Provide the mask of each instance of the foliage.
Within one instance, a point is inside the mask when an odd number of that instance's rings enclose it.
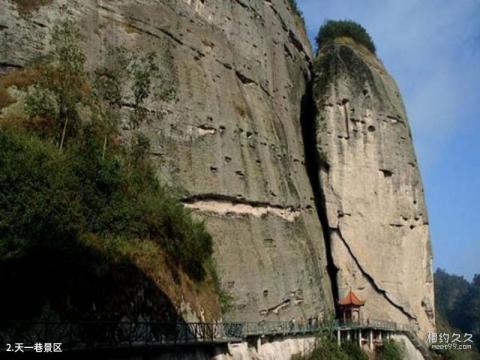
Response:
[[[437,269],[435,273],[435,288],[436,308],[440,314],[444,314],[447,321],[451,323],[455,323],[455,310],[468,291],[469,283],[463,277],[455,275],[451,275],[441,269]]]
[[[401,360],[404,358],[403,354],[404,352],[401,346],[396,342],[392,340],[386,340],[388,341],[383,341],[383,342],[382,346],[378,348],[377,353],[377,357],[375,357],[379,360]]]
[[[322,360],[326,359],[347,360],[354,359],[363,360],[367,360],[368,356],[356,343],[350,342],[345,343],[340,347],[339,347],[335,338],[329,334],[318,337],[314,349],[310,354],[302,356],[298,355],[293,357],[294,360]]]
[[[288,3],[291,8],[293,11],[298,17],[302,22],[303,23],[304,23],[304,19],[301,10],[300,10],[296,0],[288,0]]]
[[[155,53],[150,53],[143,57],[135,57],[131,63],[129,70],[133,78],[133,84],[132,89],[134,100],[134,107],[130,121],[130,125],[132,129],[137,129],[146,118],[147,110],[144,106],[144,103],[150,94],[151,82],[152,82],[151,75],[153,73],[157,73],[159,69],[155,61]]]
[[[125,166],[126,159],[112,155],[101,158],[101,142],[88,127],[84,130],[86,137],[81,144],[69,147],[64,154],[58,154],[51,144],[41,141],[37,136],[29,134],[17,134],[5,129],[0,134],[0,164],[2,171],[0,178],[0,212],[2,220],[0,224],[0,260],[17,257],[41,247],[54,249],[58,251],[74,251],[76,244],[90,234],[95,234],[100,240],[115,237],[127,237],[133,241],[140,239],[153,239],[193,276],[201,279],[204,273],[203,262],[210,257],[212,250],[211,238],[202,224],[194,221],[179,202],[168,194],[168,190],[160,186],[147,160],[136,161],[132,167]]]
[[[88,78],[85,68],[85,56],[77,44],[81,38],[79,30],[72,22],[68,20],[64,23],[55,25],[50,43],[52,50],[46,57],[39,68],[41,76],[28,95],[25,102],[25,109],[32,119],[42,118],[47,120],[49,130],[55,134],[61,151],[67,136],[75,136],[79,131],[81,119],[79,111],[79,105],[88,103]]]
[[[229,311],[233,308],[234,297],[227,291],[222,289],[219,293],[219,299],[223,314]]]
[[[129,63],[127,50],[123,47],[119,46],[115,47],[107,45],[106,56],[108,63],[101,65],[94,71],[92,83],[93,87],[92,92],[95,106],[93,115],[97,124],[103,125],[103,129],[106,136],[105,143],[109,135],[116,132],[121,120],[121,116],[120,112],[123,100],[123,84],[128,81],[128,72],[125,70]]]
[[[52,51],[36,65],[37,76],[25,100],[25,110],[29,117],[27,124],[20,132],[4,126],[0,132],[0,262],[16,259],[42,249],[62,254],[75,253],[91,239],[107,248],[130,241],[151,240],[158,244],[174,262],[194,278],[200,280],[205,277],[205,263],[212,255],[212,240],[203,223],[195,221],[170,191],[158,182],[148,156],[150,146],[147,136],[133,131],[130,147],[120,146],[118,125],[124,96],[123,83],[131,84],[136,109],[142,112],[136,119],[136,127],[144,118],[144,103],[151,94],[158,68],[155,54],[151,53],[144,57],[137,55],[130,58],[124,48],[110,48],[111,62],[89,73],[85,66],[85,57],[79,45],[79,31],[71,21],[56,25],[52,37]],[[107,140],[111,142],[111,151],[105,152]],[[42,127],[31,125],[41,123]]]
[[[336,38],[345,37],[349,37],[359,44],[363,45],[373,53],[375,54],[376,50],[375,46],[370,36],[365,29],[359,24],[350,20],[327,20],[320,28],[316,40],[318,49],[320,49],[327,44],[333,42]]]
[[[356,360],[368,360],[368,356],[360,347],[356,342],[349,341],[349,342],[342,343],[342,349],[347,355],[349,359]]]
[[[132,109],[130,119],[131,138],[132,144],[137,140],[133,133],[148,117],[146,102],[153,94],[158,101],[174,101],[176,85],[173,68],[169,58],[165,57],[166,66],[162,67],[158,55],[153,52],[146,54],[129,52],[122,46],[106,46],[106,62],[95,69],[92,74],[85,69],[85,56],[79,44],[81,39],[79,30],[72,21],[67,20],[54,26],[50,45],[52,49],[35,67],[40,77],[28,94],[25,101],[25,109],[33,126],[44,131],[41,135],[55,139],[61,151],[64,143],[77,138],[81,129],[81,123],[85,121],[85,112],[89,113],[90,121],[95,123],[96,129],[104,139],[103,157],[108,145],[117,134],[121,116],[121,107],[127,103],[131,103]],[[6,104],[12,101],[7,96],[4,96]],[[125,84],[131,85],[131,89],[125,89]]]
[[[467,332],[472,334],[477,348],[480,348],[480,274],[476,274],[471,283],[460,276],[449,274],[441,269],[437,269],[434,276],[436,307],[438,323],[447,331]]]
[[[0,110],[8,107],[13,104],[17,102],[16,97],[11,95],[9,91],[13,86],[18,90],[23,91],[35,82],[38,78],[39,72],[34,69],[24,68],[22,69],[17,69],[13,71],[10,71],[0,76]]]

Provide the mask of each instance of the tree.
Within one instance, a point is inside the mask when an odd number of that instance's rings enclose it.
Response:
[[[128,79],[128,73],[127,69],[129,62],[127,55],[127,50],[121,46],[114,47],[107,44],[106,49],[106,59],[105,63],[94,71],[93,80],[93,86],[95,101],[95,110],[94,115],[104,134],[104,138],[102,154],[102,158],[105,158],[105,154],[107,147],[108,137],[116,133],[121,119],[121,109],[123,101],[123,85]]]
[[[373,53],[375,54],[376,48],[370,36],[365,29],[359,24],[351,20],[327,20],[320,28],[316,40],[319,51],[324,46],[341,37],[349,37],[359,44],[363,45]]]
[[[134,107],[130,119],[130,123],[132,130],[137,129],[146,119],[147,110],[144,106],[145,101],[151,93],[152,82],[152,78],[158,75],[159,68],[156,62],[156,54],[153,51],[145,56],[138,57],[134,57],[129,66],[129,69],[132,76],[132,90],[134,102]]]
[[[434,275],[435,293],[437,318],[442,326],[453,331],[459,331],[473,334],[473,339],[476,343],[477,348],[480,348],[480,274],[475,275],[472,282],[470,283],[462,277],[448,273],[441,269],[437,269]]]
[[[51,119],[55,128],[61,131],[59,142],[59,150],[62,151],[68,130],[73,134],[80,128],[80,116],[78,110],[79,105],[88,101],[88,76],[84,69],[85,57],[78,44],[81,38],[79,30],[72,21],[67,20],[54,26],[50,42],[51,50],[41,62],[38,68],[41,72],[40,79],[26,98],[26,110],[30,117],[47,117]]]

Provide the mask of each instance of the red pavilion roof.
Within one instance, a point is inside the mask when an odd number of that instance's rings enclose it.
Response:
[[[365,302],[366,301],[361,301],[353,291],[350,291],[346,296],[338,301],[338,304],[342,306],[354,305],[357,306],[363,306]]]

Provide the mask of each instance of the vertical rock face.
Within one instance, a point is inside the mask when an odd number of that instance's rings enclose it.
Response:
[[[333,299],[326,268],[324,240],[305,166],[304,149],[300,125],[301,105],[310,76],[311,51],[301,22],[284,0],[231,0],[225,1],[199,0],[33,1],[27,7],[22,1],[0,0],[2,15],[0,19],[0,62],[4,69],[25,65],[47,47],[52,24],[65,16],[64,4],[84,34],[89,64],[94,65],[104,60],[105,43],[121,44],[134,51],[167,51],[175,67],[171,69],[177,84],[177,100],[173,103],[149,103],[150,122],[143,130],[151,140],[153,157],[162,180],[178,188],[183,195],[185,205],[205,219],[215,242],[215,258],[224,289],[234,298],[227,318],[246,320],[307,318],[333,311]]]
[[[315,65],[317,73],[315,95],[318,111],[316,119],[317,155],[320,165],[319,174],[329,232],[332,259],[336,268],[336,286],[341,297],[352,288],[366,302],[363,312],[363,318],[390,320],[402,323],[418,323],[423,334],[434,327],[433,297],[432,258],[427,215],[422,185],[405,110],[397,86],[378,59],[365,48],[347,40],[340,40],[321,49]]]
[[[318,71],[315,98],[317,104],[316,141],[305,140],[320,160],[319,182],[313,190],[308,176],[305,156],[301,117],[308,113],[311,52],[302,23],[283,0],[151,0],[79,1],[53,0],[24,1],[0,0],[0,72],[23,66],[46,50],[53,23],[68,16],[82,29],[89,64],[93,66],[106,60],[106,44],[121,45],[133,52],[157,51],[168,58],[170,79],[177,85],[175,102],[151,101],[148,105],[150,121],[141,129],[151,140],[153,158],[161,180],[179,189],[185,205],[205,220],[215,243],[215,257],[223,288],[234,299],[225,318],[245,321],[298,319],[324,315],[333,311],[334,297],[327,272],[325,243],[329,244],[330,259],[337,271],[333,279],[340,296],[352,288],[366,303],[363,317],[418,323],[424,333],[433,327],[433,287],[428,222],[421,182],[405,112],[397,87],[380,62],[367,50],[350,42],[337,43],[322,50],[316,64]],[[325,208],[323,230],[316,210],[314,192],[319,194],[318,203]],[[124,104],[125,118],[131,110],[131,104]]]

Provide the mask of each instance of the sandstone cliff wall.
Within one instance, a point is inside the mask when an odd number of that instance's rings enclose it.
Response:
[[[107,61],[106,44],[122,45],[133,51],[158,51],[172,64],[168,71],[176,86],[176,100],[172,102],[152,102],[148,104],[150,121],[143,129],[150,139],[159,177],[181,193],[185,205],[206,221],[215,241],[215,258],[224,289],[233,297],[233,306],[224,318],[249,321],[302,318],[321,316],[333,311],[334,296],[327,271],[326,243],[336,272],[333,277],[334,287],[342,297],[350,288],[366,301],[364,317],[419,324],[424,334],[433,327],[433,287],[428,222],[420,176],[412,144],[407,117],[397,87],[378,59],[364,49],[349,42],[339,43],[321,52],[315,94],[318,111],[315,136],[309,137],[307,125],[310,113],[308,87],[312,54],[301,22],[284,0],[230,0],[84,1],[42,0],[27,2],[0,0],[0,72],[24,66],[48,48],[49,35],[55,21],[69,16],[82,28],[85,49],[91,66]],[[318,169],[319,184],[313,190],[308,175],[303,138],[319,159],[308,164],[314,179]],[[189,319],[202,319],[202,313],[190,314],[189,305],[177,304]],[[319,220],[314,201],[324,208],[324,230]],[[125,113],[131,112],[131,104],[124,104]]]
[[[186,205],[206,220],[215,242],[215,258],[224,289],[233,297],[233,306],[226,318],[246,320],[307,318],[313,316],[321,316],[333,310],[333,301],[326,266],[324,242],[305,165],[300,119],[302,98],[310,75],[311,51],[300,20],[292,12],[284,0],[247,0],[203,1],[199,0],[115,1],[32,1],[29,6],[13,0],[1,0],[0,35],[0,61],[3,71],[25,65],[48,48],[49,35],[54,22],[67,17],[74,19],[82,30],[89,63],[93,66],[106,60],[105,49],[107,43],[125,46],[133,51],[156,51],[166,54],[174,65],[170,70],[177,86],[177,98],[174,103],[149,103],[150,121],[143,130],[152,142],[152,153],[160,178],[179,189]],[[125,113],[130,107],[125,103]]]
[[[365,318],[390,320],[402,323],[419,324],[423,335],[434,327],[432,261],[428,221],[423,189],[406,113],[397,86],[380,61],[366,49],[349,41],[338,41],[334,44],[323,48],[316,61],[317,76],[315,90],[318,113],[316,120],[317,155],[320,164],[319,175],[329,232],[329,239],[333,261],[336,268],[336,286],[340,296],[344,296],[351,288],[366,302],[363,313]]]

